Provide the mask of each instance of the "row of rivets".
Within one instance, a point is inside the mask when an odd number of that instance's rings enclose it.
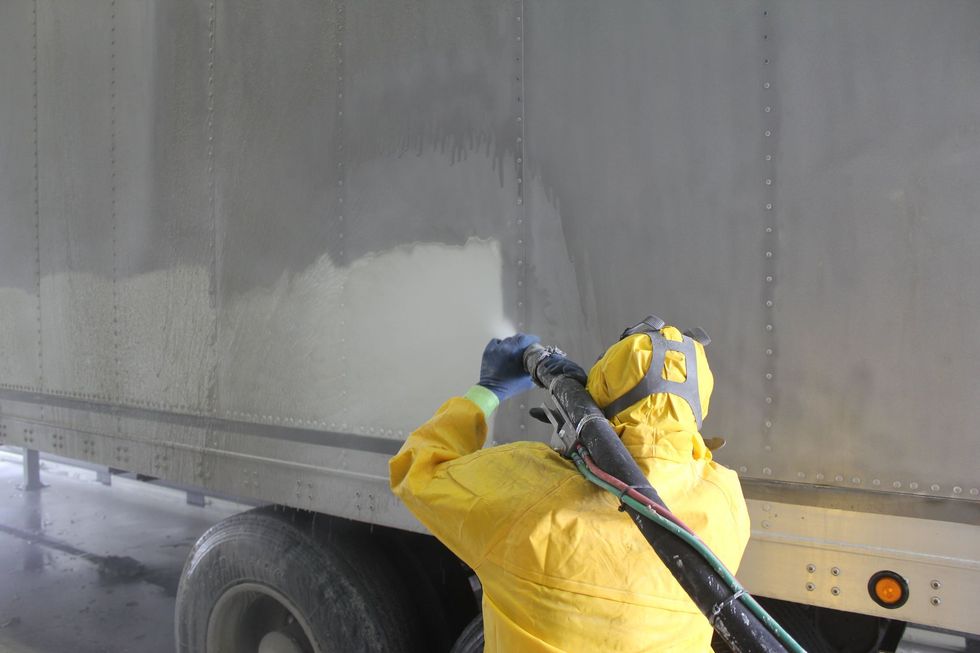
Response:
[[[35,226],[35,259],[37,336],[38,381],[40,385],[44,386],[44,370],[42,348],[42,323],[40,231],[39,192],[38,98],[38,19],[37,6],[38,0],[34,0],[32,13],[33,33],[33,134],[34,156],[34,191],[33,195]]]
[[[516,314],[518,330],[524,332],[527,322],[527,297],[526,274],[527,247],[526,243],[528,235],[527,220],[527,212],[525,204],[525,104],[524,28],[524,0],[515,0],[515,26],[516,73],[514,82],[515,96],[515,117],[516,129],[515,158],[517,205],[516,230],[517,234],[516,261]],[[526,431],[526,404],[520,404],[520,432]]]
[[[775,97],[771,75],[771,56],[772,40],[770,36],[772,26],[769,19],[769,9],[764,9],[762,13],[763,25],[763,75],[761,98],[764,116],[763,150],[764,156],[762,181],[763,187],[762,207],[764,216],[764,275],[763,300],[765,315],[765,369],[764,373],[765,405],[763,423],[766,452],[772,452],[771,433],[774,418],[776,381],[775,376],[775,323],[774,319],[776,251],[777,238],[775,214],[775,136],[776,130]],[[763,469],[764,476],[772,476],[772,470],[767,467]]]
[[[117,204],[117,162],[116,158],[117,142],[117,131],[116,127],[117,113],[116,72],[116,0],[111,0],[110,33],[110,167],[111,183],[110,187],[112,264],[112,299],[113,303],[112,320],[112,331],[114,359],[113,374],[113,392],[117,397],[121,392],[121,383],[120,374],[121,360],[119,342],[119,307],[118,284],[118,227]],[[121,420],[116,420],[117,433],[122,433]]]
[[[218,284],[217,251],[218,246],[217,237],[216,190],[214,129],[215,107],[215,82],[214,78],[216,55],[216,10],[215,1],[208,4],[208,45],[206,122],[208,205],[210,231],[209,235],[210,265],[209,303],[217,315],[219,301]],[[215,411],[217,399],[215,387],[212,385],[207,395],[206,404],[206,412],[212,415]],[[217,318],[214,318],[211,327],[211,341],[215,349],[218,350],[219,331]],[[211,428],[209,423],[205,437],[205,445]]]
[[[337,164],[336,169],[337,202],[336,207],[336,229],[338,244],[338,263],[342,265],[346,263],[345,220],[347,184],[346,179],[345,120],[344,116],[345,66],[345,52],[344,48],[346,15],[344,2],[338,1],[336,5],[335,37],[336,59],[337,64],[336,129],[335,139]],[[340,418],[345,418],[348,414],[348,394],[347,390],[348,368],[348,360],[346,346],[346,321],[342,316],[339,324],[340,332],[339,336],[341,381],[338,397]],[[344,316],[346,312],[346,279],[340,293],[339,315]]]
[[[862,485],[864,481],[860,476],[852,476],[848,479],[842,474],[836,474],[830,479],[821,471],[813,475],[813,480],[819,483],[832,483],[858,485]],[[951,488],[951,493],[955,496],[961,496],[967,494],[973,497],[980,497],[980,488],[971,488],[967,491],[962,486],[956,485]],[[918,491],[922,487],[918,481],[912,481],[905,484],[901,481],[896,480],[891,483],[891,487],[896,490],[907,488],[913,491]],[[932,483],[928,489],[933,493],[942,493],[944,487],[937,483]],[[873,478],[870,483],[873,489],[880,488],[885,484],[880,478]],[[797,479],[802,482],[808,480],[808,473],[799,470],[796,475]],[[763,467],[761,471],[764,476],[772,476],[774,472],[770,467]],[[747,474],[751,471],[748,466],[743,465],[737,468],[740,474]]]

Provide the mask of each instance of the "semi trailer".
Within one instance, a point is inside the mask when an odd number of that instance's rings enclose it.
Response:
[[[752,520],[752,539],[737,576],[791,628],[800,622],[826,646],[874,651],[906,623],[980,636],[980,404],[978,392],[980,300],[980,4],[967,0],[691,0],[681,3],[640,0],[357,0],[263,2],[259,0],[10,0],[0,3],[0,445],[50,453],[267,505],[220,523],[197,542],[184,571],[175,619],[181,651],[445,650],[479,606],[468,575],[390,495],[386,461],[441,402],[473,384],[485,340],[519,330],[535,333],[587,366],[626,327],[650,313],[709,332],[716,389],[703,434],[728,441],[715,457],[740,473]],[[528,414],[544,393],[501,410],[492,428],[495,443],[549,436]]]

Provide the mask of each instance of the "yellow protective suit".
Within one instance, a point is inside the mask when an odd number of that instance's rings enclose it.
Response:
[[[467,398],[452,398],[408,438],[400,452],[390,461],[391,487],[418,519],[477,573],[483,585],[486,653],[710,651],[711,627],[625,514],[617,510],[617,498],[587,482],[571,463],[542,443],[520,442],[482,450],[488,427],[483,410]],[[670,508],[705,541],[732,571],[736,570],[749,536],[748,515],[736,473],[712,461],[686,400],[660,393],[635,403],[614,417],[612,424],[637,463]],[[587,388],[600,407],[607,405],[640,382],[651,360],[651,339],[637,334],[614,344],[591,370]],[[700,398],[706,416],[713,379],[700,344],[696,345]],[[663,368],[667,380],[684,381],[686,372],[682,355],[668,350]],[[662,331],[667,338],[681,340],[680,333],[671,326]]]

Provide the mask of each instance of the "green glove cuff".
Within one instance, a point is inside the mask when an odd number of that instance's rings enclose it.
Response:
[[[498,397],[490,390],[480,385],[474,385],[468,390],[464,396],[478,406],[483,413],[488,420],[499,405],[500,401]]]

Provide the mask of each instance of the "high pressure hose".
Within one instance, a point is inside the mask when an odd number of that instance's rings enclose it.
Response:
[[[563,374],[555,374],[540,365],[546,358],[564,355],[559,349],[534,344],[524,352],[524,366],[535,382],[549,392],[565,422],[562,433],[566,456],[570,458],[589,481],[615,494],[621,501],[622,507],[669,570],[728,646],[737,653],[776,652],[805,652],[745,590],[706,545],[669,510],[624,446],[608,421],[580,382]]]

